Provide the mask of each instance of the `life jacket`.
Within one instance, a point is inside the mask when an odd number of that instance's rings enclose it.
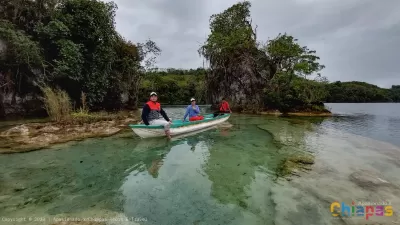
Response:
[[[160,111],[161,107],[160,103],[158,102],[149,101],[146,103],[150,108],[150,110],[155,110]]]
[[[149,106],[150,110],[147,120],[148,119],[149,121],[159,119],[161,115],[160,113],[161,107],[160,103],[158,102],[147,101],[149,102],[145,103]]]
[[[229,106],[227,102],[226,101],[222,101],[221,105],[219,110],[222,111],[228,111]]]

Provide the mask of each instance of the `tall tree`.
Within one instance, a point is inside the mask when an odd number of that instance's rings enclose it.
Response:
[[[34,30],[38,22],[44,22],[49,21],[52,14],[56,8],[63,0],[2,0],[0,3],[0,19],[7,20],[16,26],[19,30],[24,30],[27,34],[32,35],[34,34]]]
[[[263,95],[261,91],[264,87],[266,82],[266,78],[271,73],[270,63],[264,64],[268,60],[257,47],[256,36],[256,30],[251,26],[250,10],[251,2],[245,1],[236,4],[219,14],[212,15],[210,19],[210,25],[211,33],[208,37],[204,45],[200,48],[199,53],[209,61],[211,72],[207,74],[206,79],[209,101],[213,104],[217,103],[222,97],[226,97],[230,98],[233,108],[257,111],[262,107]],[[262,70],[257,68],[264,63]]]
[[[154,41],[149,40],[143,43],[133,43],[125,40],[116,32],[114,19],[117,6],[112,2],[107,3],[99,0],[5,0],[0,2],[0,89],[2,94],[6,91],[17,89],[18,94],[31,93],[36,84],[58,87],[67,91],[78,107],[79,105],[82,91],[86,94],[86,100],[90,108],[114,108],[122,106],[121,95],[128,92],[129,105],[136,109],[140,80],[145,71],[153,68],[155,60],[161,51]],[[5,82],[5,78],[10,78],[11,82]]]
[[[43,60],[40,47],[37,42],[33,41],[31,36],[28,35],[22,30],[17,29],[13,24],[5,20],[0,20],[0,45],[2,45],[2,49],[0,53],[0,72],[5,77],[6,81],[3,85],[3,92],[5,87],[9,93],[16,93],[23,94],[31,92],[32,83],[42,72]],[[14,95],[13,101],[15,101],[15,94]]]
[[[293,78],[294,75],[306,78],[311,75],[321,76],[319,72],[326,67],[318,62],[320,58],[314,54],[317,52],[315,50],[311,50],[306,46],[302,46],[297,42],[298,40],[291,36],[286,34],[279,34],[275,39],[268,41],[267,45],[264,48],[264,50],[271,60],[277,67],[276,74],[285,74],[289,75],[289,78]]]
[[[109,83],[109,77],[112,71],[112,65],[115,58],[115,52],[114,47],[117,41],[117,34],[115,30],[114,23],[115,12],[117,7],[113,2],[107,3],[91,0],[70,0],[61,3],[55,13],[53,18],[49,23],[38,26],[37,30],[41,38],[41,42],[46,50],[46,58],[54,67],[52,74],[55,82],[69,93],[74,100],[79,102],[81,92],[86,93],[87,99],[89,106],[99,106],[106,96]]]
[[[324,85],[327,81],[319,72],[326,67],[318,62],[320,58],[316,54],[316,50],[311,50],[306,46],[301,46],[294,37],[286,34],[280,34],[275,38],[268,41],[266,45],[262,48],[265,53],[273,64],[276,65],[276,70],[265,89],[269,97],[266,103],[267,107],[271,103],[282,111],[287,111],[292,109],[296,106],[309,105],[313,103],[321,101],[325,98],[327,93]],[[308,80],[313,77],[313,81]]]

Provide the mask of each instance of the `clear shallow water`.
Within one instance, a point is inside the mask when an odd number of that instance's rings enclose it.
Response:
[[[365,219],[343,220],[333,219],[329,211],[330,203],[336,200],[349,202],[354,199],[368,201],[391,200],[395,212],[400,208],[399,191],[400,156],[398,147],[379,141],[380,136],[375,136],[375,140],[361,136],[368,126],[380,128],[379,121],[387,120],[374,115],[375,121],[353,118],[357,110],[347,112],[339,109],[350,109],[341,105],[333,105],[332,109],[345,116],[324,119],[263,117],[259,116],[233,115],[229,121],[231,128],[216,128],[168,142],[163,139],[140,140],[130,134],[107,138],[96,139],[56,146],[51,149],[21,154],[0,155],[0,217],[43,217],[47,220],[36,224],[50,224],[55,222],[54,217],[76,217],[81,218],[96,217],[108,218],[123,217],[133,224],[272,224],[368,224]],[[278,177],[280,165],[292,155],[312,154],[315,160],[312,170],[300,173],[290,181]],[[359,178],[367,175],[386,180],[390,185],[372,185]],[[168,108],[168,114],[174,118],[180,118],[183,113],[181,108]],[[372,223],[391,224],[398,216],[389,218],[373,218]],[[399,126],[393,126],[392,132],[398,132]],[[14,224],[1,220],[0,224]],[[358,125],[351,125],[354,119]],[[387,138],[394,144],[395,139]],[[35,224],[28,221],[24,224]]]

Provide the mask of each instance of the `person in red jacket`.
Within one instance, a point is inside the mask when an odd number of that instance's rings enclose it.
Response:
[[[214,113],[214,117],[219,116],[217,115],[222,115],[226,113],[232,113],[231,109],[230,108],[229,104],[224,97],[223,99],[222,97],[222,102],[221,100],[219,111],[218,111]]]
[[[145,104],[143,108],[141,118],[142,116],[142,121],[147,125],[160,125],[164,126],[164,130],[166,135],[169,139],[171,139],[170,132],[170,125],[172,122],[168,117],[164,110],[162,109],[160,103],[156,100],[158,100],[157,94],[155,92],[151,92],[150,96],[150,100]],[[161,119],[161,115],[163,118],[165,119]]]

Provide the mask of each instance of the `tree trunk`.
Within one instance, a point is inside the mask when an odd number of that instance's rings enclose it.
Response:
[[[143,75],[139,74],[137,75],[136,75],[130,83],[131,83],[130,87],[128,90],[128,108],[133,110],[138,109],[138,105],[139,93],[142,76]],[[154,82],[153,83],[154,85]]]
[[[2,91],[0,91],[0,118],[5,118],[6,115],[5,110],[4,100],[4,96]]]
[[[138,96],[139,86],[139,82],[137,82],[132,84],[130,90],[128,90],[128,107],[126,108],[134,110],[138,108]]]
[[[16,104],[16,91],[15,89],[12,95],[12,97],[11,104],[14,105]]]
[[[128,97],[128,103],[127,101],[128,107],[126,108],[131,109],[133,110],[138,108],[137,94],[135,95],[133,95],[129,94]]]

